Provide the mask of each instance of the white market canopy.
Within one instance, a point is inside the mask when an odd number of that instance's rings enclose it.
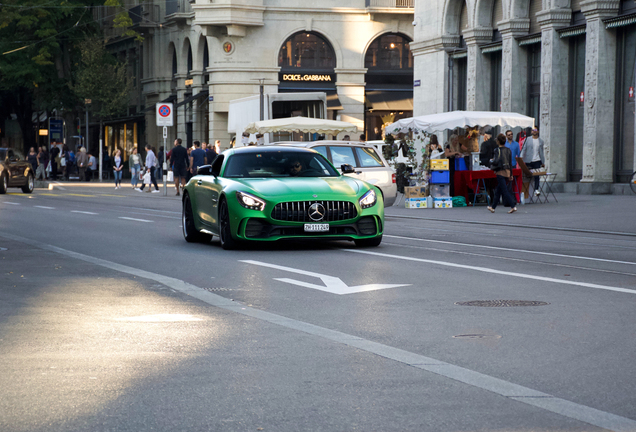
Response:
[[[534,118],[511,112],[469,111],[453,111],[402,119],[385,127],[385,133],[390,134],[403,133],[407,133],[411,131],[416,131],[432,133],[444,131],[448,129],[452,130],[458,127],[490,126],[491,127],[497,126],[514,128],[519,127],[523,128],[534,127]]]
[[[315,133],[335,135],[341,132],[345,132],[356,133],[358,129],[357,126],[347,122],[314,118],[298,117],[292,117],[259,121],[251,123],[246,127],[245,132],[252,134],[257,133],[263,134],[273,132],[292,132]]]

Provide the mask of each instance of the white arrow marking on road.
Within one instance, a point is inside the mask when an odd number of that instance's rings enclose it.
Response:
[[[240,260],[240,262],[272,268],[280,270],[318,278],[320,278],[325,285],[318,285],[292,279],[284,278],[274,278],[274,280],[328,292],[335,294],[342,295],[397,287],[410,286],[410,284],[372,284],[349,287],[340,279],[336,277],[321,274],[267,263],[249,260]]]

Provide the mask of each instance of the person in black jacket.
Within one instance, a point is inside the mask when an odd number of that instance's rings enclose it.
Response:
[[[484,130],[484,141],[481,146],[480,155],[480,164],[487,167],[490,167],[490,162],[493,158],[494,154],[494,150],[498,147],[497,143],[492,134],[493,133],[492,128],[489,127]]]
[[[182,189],[186,183],[186,177],[188,162],[187,148],[182,147],[182,138],[177,138],[174,143],[174,147],[170,153],[170,165],[172,166],[176,192],[176,196],[180,196],[179,182],[181,182]]]
[[[506,138],[503,134],[499,134],[497,138],[498,147],[493,151],[494,155],[490,163],[491,168],[495,171],[497,182],[497,187],[494,193],[494,198],[492,206],[488,206],[488,210],[493,214],[498,204],[499,204],[500,196],[503,197],[504,204],[510,205],[511,209],[508,213],[513,213],[517,211],[515,198],[508,188],[507,182],[513,180],[512,171],[512,165],[511,161],[512,157],[510,149],[505,146],[506,142]]]

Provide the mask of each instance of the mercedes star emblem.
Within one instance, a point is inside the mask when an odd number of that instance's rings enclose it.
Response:
[[[319,203],[315,203],[310,206],[310,207],[308,211],[308,214],[310,218],[314,221],[319,221],[323,219],[325,214],[325,209],[323,205]]]

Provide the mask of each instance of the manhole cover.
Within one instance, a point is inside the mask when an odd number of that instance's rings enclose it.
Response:
[[[500,335],[490,334],[464,334],[462,335],[457,335],[453,336],[453,338],[466,339],[500,339],[501,337]]]
[[[476,301],[458,302],[454,303],[457,305],[466,306],[489,307],[509,307],[532,306],[539,306],[550,305],[546,302],[536,301],[509,300],[478,300]]]

